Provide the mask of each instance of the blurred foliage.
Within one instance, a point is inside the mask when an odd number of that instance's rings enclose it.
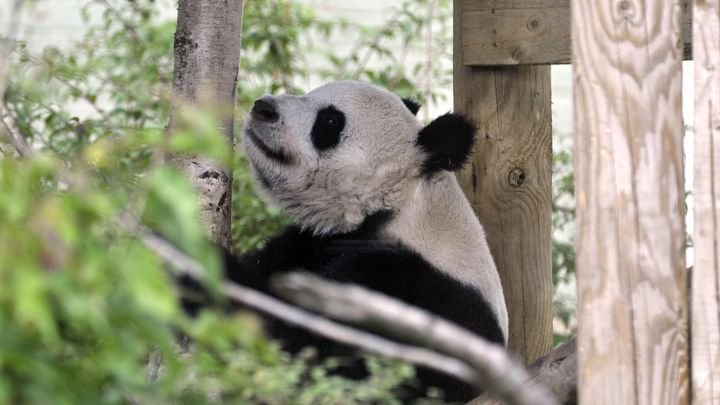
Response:
[[[554,292],[553,299],[553,309],[555,322],[559,322],[559,328],[555,328],[554,335],[555,344],[560,344],[576,333],[575,254],[575,215],[574,182],[572,155],[572,138],[570,134],[553,133],[553,150],[552,173],[553,195],[552,226],[552,263]]]
[[[255,1],[246,3],[244,18],[243,48],[239,81],[239,109],[246,112],[255,99],[265,93],[304,93],[310,90],[309,83],[333,80],[360,80],[373,83],[386,88],[403,97],[414,97],[424,104],[436,104],[444,99],[441,90],[452,84],[452,15],[452,0],[402,0],[398,6],[389,7],[386,11],[389,16],[381,26],[360,24],[354,21],[321,19],[309,4],[295,1]],[[353,40],[342,43],[347,37]]]
[[[281,213],[253,194],[252,177],[241,151],[232,158],[208,111],[188,110],[172,137],[165,134],[171,91],[174,21],[161,21],[158,10],[176,6],[171,0],[91,0],[81,9],[89,29],[82,39],[69,48],[48,47],[38,54],[19,42],[10,60],[10,77],[0,113],[0,403],[204,403],[214,396],[226,402],[315,404],[346,403],[395,403],[391,389],[413,379],[413,369],[406,365],[370,357],[366,360],[372,376],[364,380],[348,380],[328,375],[340,360],[317,364],[311,350],[293,358],[263,337],[256,319],[248,315],[205,312],[191,320],[178,309],[178,291],[162,262],[131,233],[132,227],[119,227],[124,218],[132,218],[167,237],[207,268],[211,276],[218,274],[218,256],[203,236],[191,187],[181,174],[161,164],[166,150],[199,153],[232,163],[234,172],[233,225],[234,250],[241,252],[255,248],[288,223]],[[369,81],[430,105],[439,103],[451,81],[451,0],[406,0],[388,12],[389,17],[381,26],[322,20],[308,4],[290,1],[256,0],[245,5],[241,70],[238,85],[238,118],[261,93],[306,92],[310,83],[344,78]],[[553,253],[556,282],[566,280],[574,271],[572,249]],[[7,141],[10,134],[30,144],[34,155],[21,159]],[[179,332],[190,337],[194,347],[188,355],[178,356],[176,338]],[[354,38],[353,46],[344,54],[332,43],[339,38]],[[567,179],[568,157],[556,156],[558,176]],[[163,358],[163,368],[157,376],[147,363],[154,355]],[[552,220],[572,224],[571,210],[564,214]]]

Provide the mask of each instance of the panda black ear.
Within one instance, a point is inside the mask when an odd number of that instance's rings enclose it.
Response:
[[[442,170],[456,171],[460,169],[467,161],[474,145],[476,128],[473,122],[459,114],[448,113],[437,118],[420,130],[416,143],[428,155],[422,167],[422,174],[427,175]]]
[[[400,100],[402,100],[406,107],[410,110],[413,115],[416,115],[419,110],[421,106],[417,100],[413,98],[404,98]]]

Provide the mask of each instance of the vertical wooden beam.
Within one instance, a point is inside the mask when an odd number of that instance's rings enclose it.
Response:
[[[462,44],[462,18],[461,1],[454,2],[454,102],[456,111],[467,114],[478,124],[478,143],[471,163],[460,175],[460,183],[484,227],[502,282],[509,315],[509,349],[523,357],[528,363],[549,351],[552,346],[551,211],[551,133],[550,66],[516,66],[499,68],[471,67],[463,65]]]
[[[574,1],[572,8],[572,25],[574,77],[575,159],[578,242],[579,395],[581,404],[645,404],[652,405],[688,403],[688,356],[685,275],[685,253],[681,94],[682,37],[679,0],[616,0],[612,1]]]
[[[698,404],[720,404],[720,220],[719,216],[720,206],[720,2],[716,0],[698,1],[694,4],[694,42],[693,46],[695,92],[694,151],[694,254],[695,260],[692,277],[692,334],[692,383],[693,401]]]

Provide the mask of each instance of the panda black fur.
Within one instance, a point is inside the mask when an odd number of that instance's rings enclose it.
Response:
[[[227,256],[227,275],[230,280],[270,293],[267,280],[274,274],[299,268],[338,281],[359,284],[435,313],[499,344],[506,344],[508,320],[500,281],[481,226],[461,190],[453,173],[465,163],[473,146],[474,126],[462,116],[447,113],[424,127],[414,116],[420,106],[412,100],[403,100],[386,90],[358,82],[334,82],[321,87],[303,96],[265,96],[257,100],[245,124],[243,143],[262,192],[298,224],[268,241],[263,249],[239,259]],[[268,319],[269,334],[280,340],[287,350],[294,352],[309,344],[315,346],[321,356],[350,355],[349,349],[293,327]],[[445,390],[447,399],[467,400],[474,394],[468,386],[427,370],[417,370],[423,385],[439,386]]]

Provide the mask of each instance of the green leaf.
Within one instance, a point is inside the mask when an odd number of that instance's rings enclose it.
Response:
[[[135,242],[129,242],[129,246],[123,252],[123,260],[120,270],[128,290],[141,311],[154,316],[165,322],[169,322],[178,315],[177,303],[179,299],[172,287],[172,282],[164,270],[159,258]]]
[[[187,178],[180,172],[164,165],[152,173],[147,180],[148,197],[143,214],[143,221],[158,232],[164,237],[175,243],[178,247],[205,267],[211,280],[218,280],[220,273],[219,256],[207,238],[200,220],[200,213],[195,192]]]
[[[217,115],[191,107],[185,106],[180,108],[176,115],[179,119],[178,126],[176,130],[171,134],[169,141],[169,146],[171,150],[179,153],[195,155],[201,155],[213,159],[228,167],[232,162],[232,148],[230,142],[223,133],[218,125],[219,119]]]
[[[57,339],[58,333],[53,316],[53,312],[49,306],[48,297],[47,279],[35,270],[27,268],[16,268],[14,288],[15,286],[15,315],[20,325],[24,327],[29,327],[37,331],[42,339],[50,341]]]

